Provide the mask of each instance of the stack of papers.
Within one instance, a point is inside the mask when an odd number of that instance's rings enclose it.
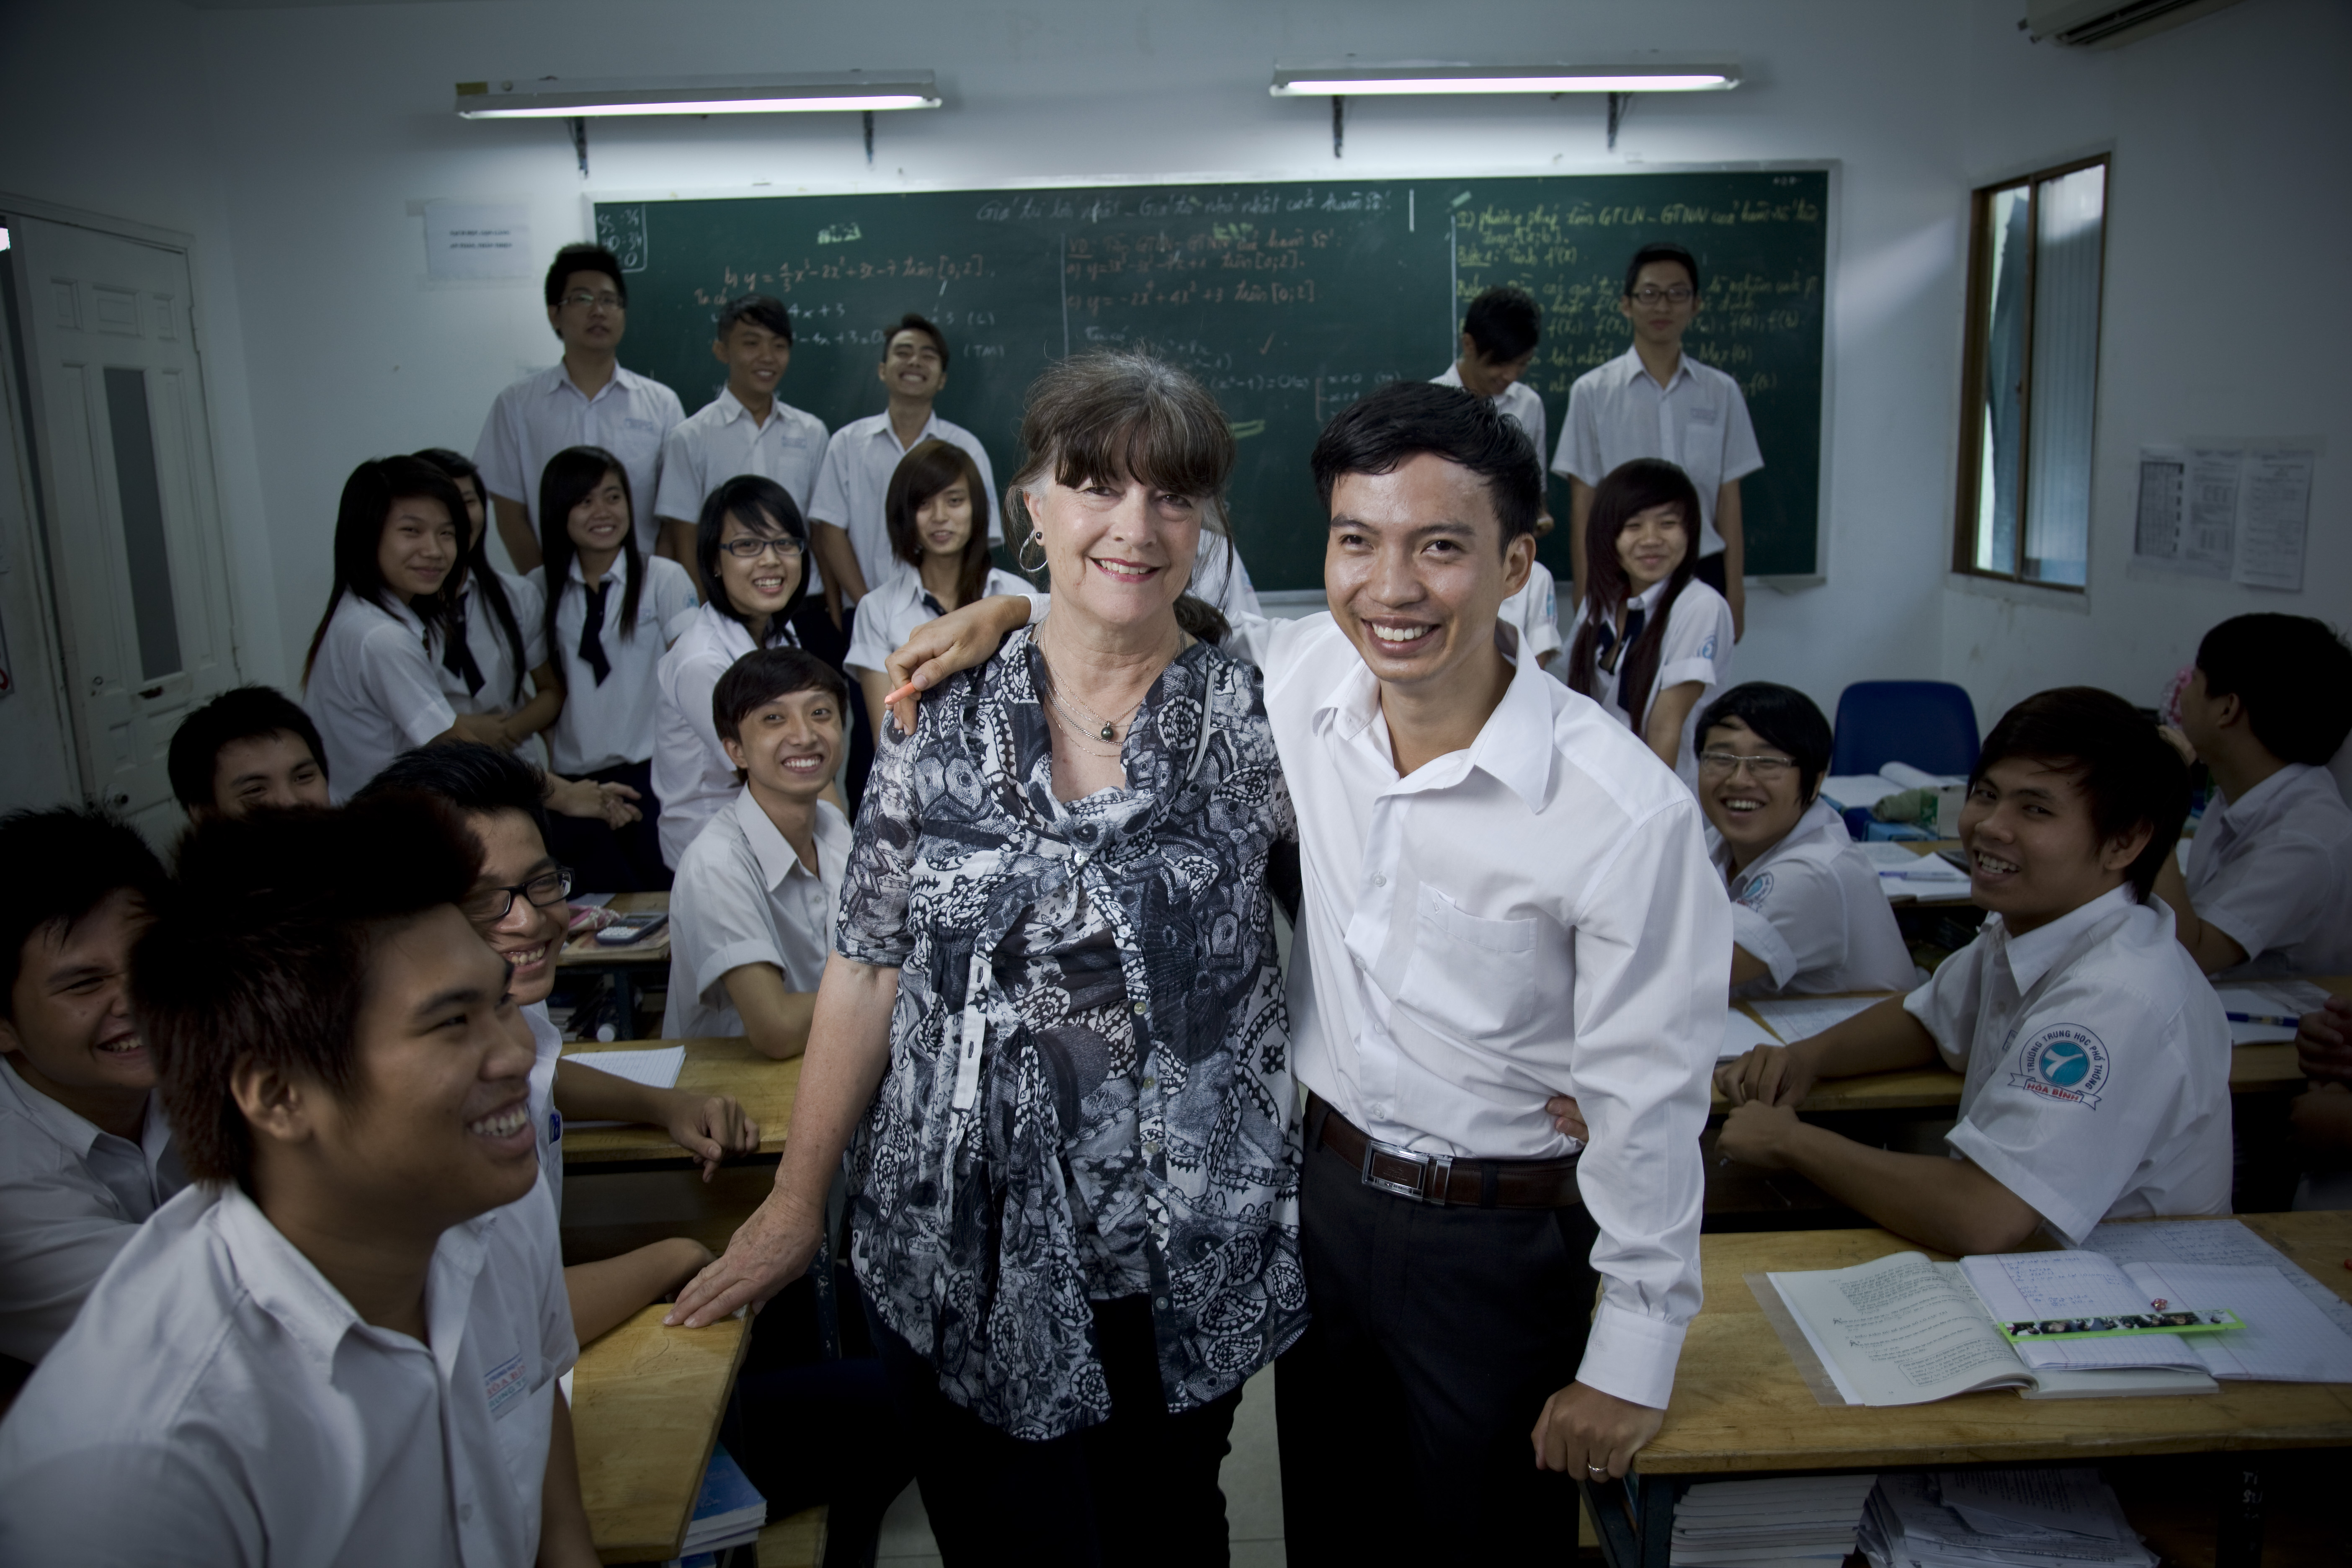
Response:
[[[2328,994],[2324,989],[2305,980],[2283,979],[2234,983],[2214,986],[2229,1014],[2269,1018],[2295,1017],[2303,1013],[2323,1009]],[[2242,1022],[2233,1016],[2230,1026],[2233,1045],[2290,1041],[2297,1036],[2296,1025]]]
[[[1900,841],[1873,841],[1858,846],[1878,872],[1881,889],[1887,897],[1945,898],[1967,895],[1971,884],[1968,873],[1934,854],[1917,855],[1910,845]]]
[[[646,1087],[665,1089],[675,1088],[685,1059],[684,1045],[651,1048],[566,1053],[562,1059],[576,1065],[620,1077]],[[566,1124],[576,1129],[621,1126],[626,1123],[609,1121],[581,1121]]]
[[[1822,795],[1841,811],[1870,806],[1906,787],[1879,773],[1862,775],[1827,776],[1822,782]]]
[[[1675,1565],[1735,1565],[1738,1568],[1835,1568],[1853,1549],[1864,1507],[1879,1478],[1867,1474],[1706,1483],[1692,1486],[1676,1503],[1671,1539],[1671,1563]]]
[[[1735,1005],[1727,1008],[1723,1037],[1718,1051],[1717,1061],[1727,1061],[1740,1058],[1757,1046],[1779,1046],[1785,1042],[1739,1007]]]
[[[767,1520],[767,1503],[723,1445],[716,1445],[713,1451],[678,1559],[673,1559],[665,1568],[682,1568],[700,1553],[717,1553],[756,1541]]]
[[[1879,1004],[1884,997],[1866,996],[1863,997],[1786,997],[1755,1001],[1747,1005],[1783,1042],[1792,1043],[1810,1037]]]
[[[2121,1568],[2157,1568],[2159,1560],[2131,1530],[2114,1492],[2089,1468],[1885,1474],[1869,1499],[1857,1545],[1875,1568],[2075,1568],[2114,1563]]]

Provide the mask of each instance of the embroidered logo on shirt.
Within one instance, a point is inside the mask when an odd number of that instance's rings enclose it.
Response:
[[[2051,1100],[2078,1103],[2095,1110],[2109,1074],[2108,1057],[2097,1035],[2079,1025],[2057,1024],[2042,1030],[2026,1041],[2015,1059],[2016,1071],[2010,1073],[2010,1087],[2021,1088]]]
[[[560,1142],[562,1135],[562,1121],[560,1111],[551,1108],[548,1119],[548,1142],[551,1145]]]
[[[486,1373],[484,1378],[487,1400],[493,1419],[500,1418],[523,1401],[529,1391],[521,1356],[516,1353]]]
[[[1762,871],[1756,874],[1735,898],[1734,902],[1761,913],[1774,883],[1773,874],[1769,871]]]
[[[1698,655],[1700,658],[1712,659],[1715,654],[1717,639],[1714,637],[1710,636],[1703,644]]]

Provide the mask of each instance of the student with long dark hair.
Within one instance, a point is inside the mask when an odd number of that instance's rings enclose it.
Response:
[[[548,461],[540,481],[542,632],[551,654],[546,668],[563,692],[562,708],[547,737],[558,773],[636,791],[641,818],[618,826],[566,820],[552,824],[555,853],[594,890],[664,889],[670,883],[656,838],[661,803],[652,785],[656,666],[669,645],[669,632],[698,603],[691,578],[678,563],[644,554],[636,537],[630,477],[619,458],[599,447],[576,447],[559,452]]]
[[[1612,471],[1594,492],[1586,534],[1587,592],[1571,628],[1566,684],[1622,721],[1696,791],[1695,726],[1699,704],[1727,678],[1733,638],[1729,607],[1720,594],[1695,579],[1692,539],[1700,510],[1697,493],[1682,469],[1660,459],[1637,458]]]
[[[711,595],[688,621],[658,664],[653,784],[665,807],[659,835],[663,860],[674,870],[699,830],[741,790],[738,768],[728,757],[714,724],[712,696],[721,676],[742,656],[763,647],[801,647],[793,621],[807,592],[809,552],[806,528],[799,508],[782,485],[759,475],[740,475],[719,485],[705,499],[694,531],[700,572]]]
[[[411,747],[454,737],[495,742],[499,723],[480,714],[458,715],[441,687],[440,664],[449,637],[444,592],[463,558],[464,501],[445,471],[413,457],[394,457],[362,462],[346,481],[339,506],[333,542],[333,575],[328,605],[311,641],[304,667],[304,703],[325,744],[331,797],[340,805],[396,755]]]
[[[550,680],[527,692],[526,679],[536,677],[546,661],[542,596],[535,584],[496,569],[486,553],[487,503],[476,465],[453,449],[427,448],[413,455],[448,474],[465,504],[468,534],[460,563],[445,590],[449,637],[445,640],[441,658],[443,688],[456,711],[494,718],[506,736],[505,749],[520,750],[528,761],[541,760],[536,738],[557,716],[562,702],[562,688]]]

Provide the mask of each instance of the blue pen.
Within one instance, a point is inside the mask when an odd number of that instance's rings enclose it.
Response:
[[[2299,1027],[2300,1016],[2273,1016],[2228,1012],[2225,1016],[2229,1022],[2293,1028]]]

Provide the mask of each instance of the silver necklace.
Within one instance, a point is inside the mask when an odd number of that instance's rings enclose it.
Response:
[[[1091,731],[1092,737],[1103,742],[1116,744],[1120,725],[1130,721],[1149,692],[1150,683],[1147,682],[1144,692],[1118,719],[1106,719],[1075,699],[1066,703],[1060,694],[1058,678],[1054,669],[1052,659],[1040,640],[1039,650],[1045,665],[1047,679],[1046,695],[1049,702],[1071,728],[1082,734]],[[1070,703],[1076,703],[1077,711],[1073,712]]]

